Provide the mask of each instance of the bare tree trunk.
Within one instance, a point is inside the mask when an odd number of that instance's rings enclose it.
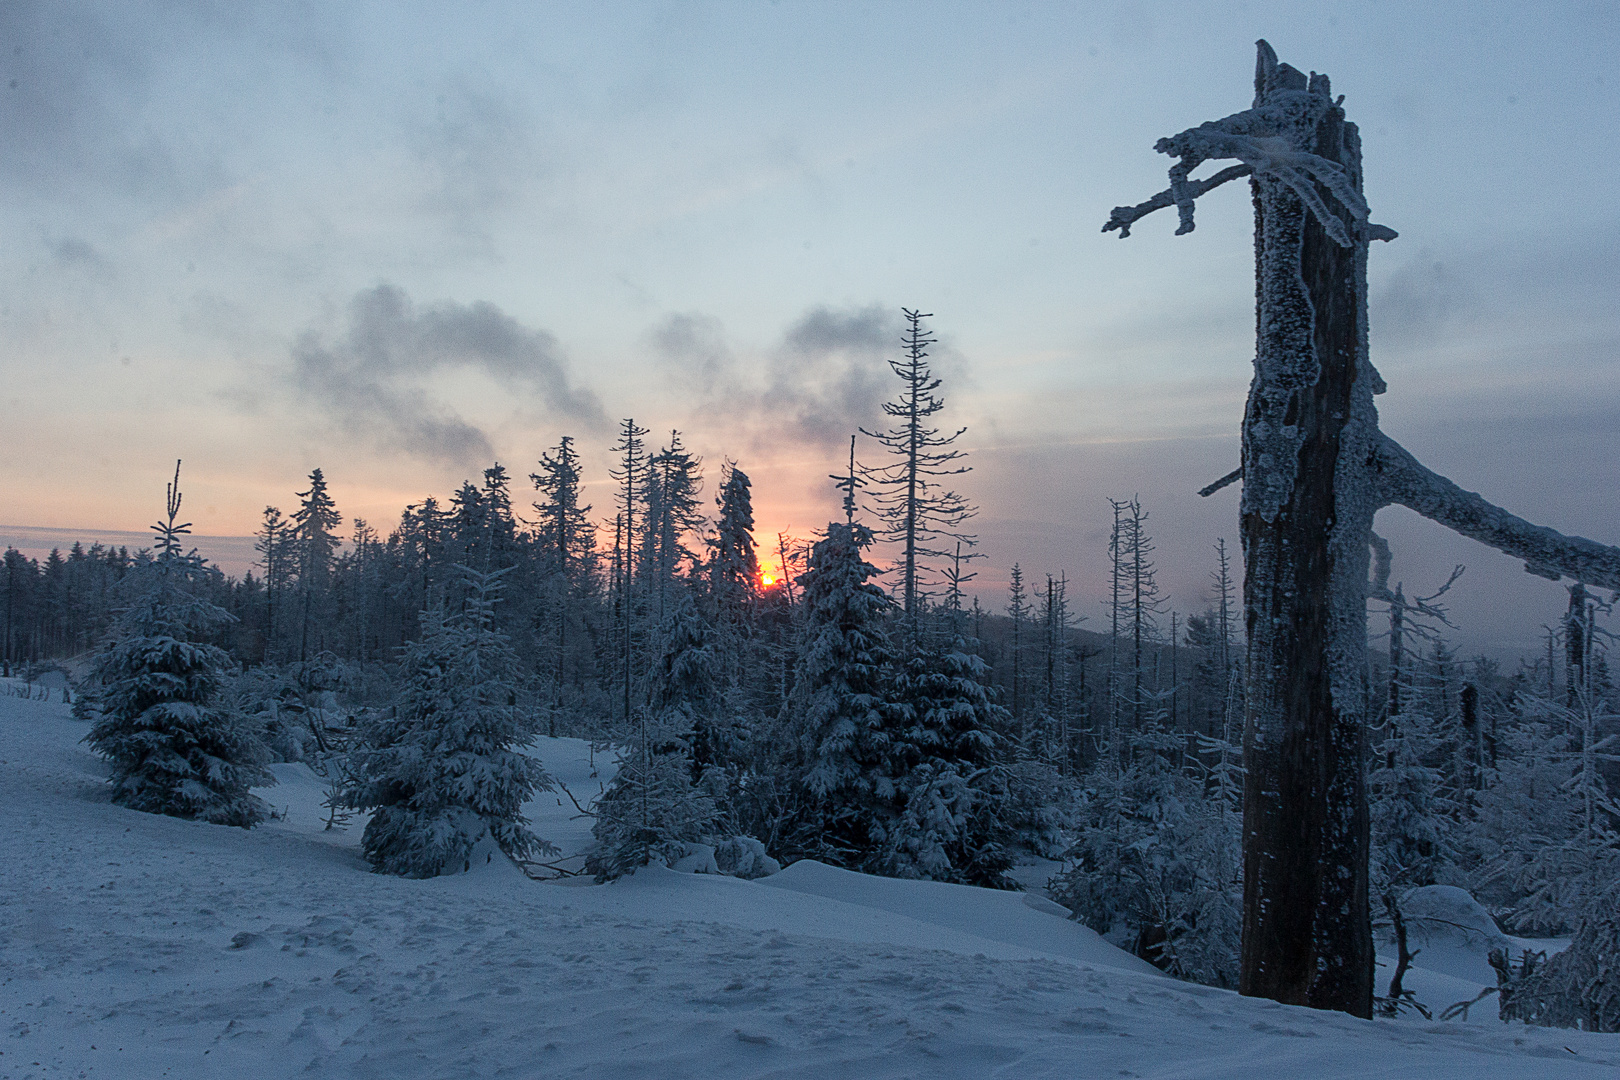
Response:
[[[1365,785],[1366,605],[1372,520],[1378,508],[1397,503],[1525,562],[1529,572],[1620,589],[1620,550],[1528,523],[1427,469],[1380,431],[1372,397],[1385,389],[1367,353],[1366,262],[1370,239],[1394,240],[1396,233],[1370,221],[1363,196],[1359,136],[1332,95],[1328,79],[1280,64],[1270,46],[1260,41],[1253,108],[1161,140],[1155,149],[1176,158],[1169,189],[1136,206],[1116,207],[1103,229],[1125,236],[1140,217],[1174,204],[1183,234],[1193,230],[1195,199],[1236,178],[1253,177],[1257,279],[1257,344],[1255,372],[1244,420],[1242,467],[1200,492],[1208,495],[1241,476],[1247,646],[1245,747],[1243,993],[1369,1017],[1372,1006],[1373,955],[1368,904],[1368,812]],[[1204,161],[1236,158],[1239,162],[1200,181],[1189,176]]]
[[[1341,247],[1287,184],[1271,176],[1255,177],[1257,286],[1262,317],[1256,368],[1244,422],[1245,485],[1241,523],[1245,561],[1244,603],[1248,636],[1245,750],[1244,925],[1240,988],[1243,994],[1371,1016],[1373,956],[1368,889],[1369,822],[1365,783],[1365,595],[1369,566],[1367,538],[1377,506],[1366,449],[1376,431],[1372,373],[1364,349],[1365,242]],[[1294,131],[1298,147],[1344,167],[1360,189],[1359,138],[1337,107],[1327,107],[1310,130]],[[1257,73],[1257,101],[1308,91],[1303,74],[1264,58]],[[1316,76],[1309,97],[1329,94],[1325,77]]]

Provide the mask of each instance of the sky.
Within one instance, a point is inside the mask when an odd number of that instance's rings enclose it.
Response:
[[[1173,215],[1150,216],[1124,242],[1099,230],[1113,205],[1137,203],[1167,185],[1156,139],[1249,106],[1256,37],[1297,68],[1327,72],[1362,134],[1373,217],[1402,235],[1371,253],[1371,347],[1391,390],[1378,401],[1384,428],[1434,469],[1541,525],[1620,543],[1619,218],[1607,149],[1620,141],[1620,10],[1611,4],[919,3],[10,3],[0,8],[0,400],[6,414],[0,540],[35,552],[71,537],[138,532],[157,517],[175,458],[200,546],[238,573],[265,505],[291,509],[310,469],[322,467],[341,511],[387,530],[407,502],[449,493],[497,459],[520,479],[566,433],[585,450],[589,496],[603,515],[612,501],[606,472],[616,421],[631,416],[660,440],[677,428],[714,473],[730,457],[753,478],[760,541],[807,535],[838,513],[832,482],[856,428],[878,424],[905,306],[931,313],[946,414],[974,468],[959,486],[977,506],[978,591],[998,609],[1015,560],[1035,583],[1066,573],[1073,610],[1100,625],[1110,497],[1141,497],[1170,609],[1201,610],[1218,537],[1237,545],[1237,488],[1200,500],[1195,490],[1233,469],[1253,350],[1252,218],[1241,184],[1202,199],[1195,233],[1175,238]],[[1469,568],[1448,595],[1459,649],[1508,656],[1532,649],[1566,593],[1491,551],[1394,508],[1379,515],[1408,594],[1433,591],[1459,562]]]

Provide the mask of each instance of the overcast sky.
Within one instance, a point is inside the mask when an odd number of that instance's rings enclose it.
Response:
[[[1539,523],[1620,542],[1620,267],[1612,148],[1620,141],[1620,10],[1613,4],[790,3],[0,4],[0,315],[6,539],[36,549],[53,530],[138,529],[156,517],[175,457],[185,458],[186,508],[201,535],[249,534],[267,503],[289,508],[311,467],[323,467],[342,511],[388,529],[406,501],[448,492],[497,458],[519,477],[564,433],[586,449],[597,510],[607,508],[606,453],[615,420],[630,415],[658,437],[678,427],[713,467],[727,454],[754,477],[761,537],[822,526],[837,506],[826,475],[893,386],[882,359],[894,352],[902,304],[934,313],[950,421],[967,427],[987,601],[1016,559],[1032,577],[1067,571],[1076,608],[1098,625],[1109,495],[1142,495],[1172,608],[1200,609],[1217,536],[1236,542],[1236,488],[1201,501],[1192,492],[1233,468],[1253,346],[1251,212],[1240,184],[1201,202],[1197,232],[1175,238],[1173,215],[1154,215],[1123,242],[1098,230],[1111,209],[1166,186],[1157,138],[1248,107],[1257,36],[1299,69],[1326,71],[1364,135],[1368,201],[1401,238],[1372,252],[1372,352],[1391,389],[1379,402],[1385,428],[1436,469]],[[1455,561],[1470,565],[1452,596],[1461,647],[1513,651],[1560,613],[1564,590],[1397,510],[1380,516],[1409,594],[1441,582]]]

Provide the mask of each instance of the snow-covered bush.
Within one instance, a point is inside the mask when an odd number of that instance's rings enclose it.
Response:
[[[1442,796],[1442,771],[1428,763],[1438,757],[1438,744],[1430,717],[1420,713],[1404,713],[1391,716],[1386,722],[1384,737],[1377,747],[1369,783],[1372,850],[1371,884],[1376,893],[1430,885],[1445,879],[1455,860],[1453,845],[1454,807]]]
[[[714,847],[714,858],[720,872],[745,879],[754,879],[776,873],[781,870],[781,864],[769,855],[761,842],[749,836],[733,836],[724,840]]]
[[[1477,796],[1476,813],[1468,829],[1469,843],[1481,865],[1477,873],[1478,892],[1504,913],[1509,924],[1516,928],[1557,932],[1567,930],[1615,887],[1620,869],[1620,809],[1606,787],[1603,767],[1614,762],[1617,737],[1604,731],[1613,719],[1598,701],[1583,698],[1573,709],[1534,695],[1520,695],[1521,721],[1507,732],[1495,783]]]
[[[349,765],[354,781],[343,793],[343,804],[372,814],[361,843],[375,870],[411,877],[430,877],[467,868],[474,846],[487,837],[515,859],[554,849],[529,831],[520,807],[536,793],[551,790],[551,780],[539,761],[520,751],[536,734],[536,722],[518,706],[519,660],[492,618],[504,571],[482,573],[460,566],[467,599],[454,615],[440,608],[423,613],[423,638],[405,648],[401,664],[401,691],[391,715],[366,719]]]
[[[1107,755],[1088,779],[1080,812],[1080,837],[1068,854],[1073,866],[1049,885],[1055,898],[1089,926],[1174,975],[1213,986],[1236,986],[1241,923],[1240,817],[1203,793],[1203,779],[1189,776],[1173,765],[1182,743],[1179,737],[1154,725],[1133,739],[1130,762],[1123,767]]]
[[[265,806],[248,788],[275,782],[263,768],[268,753],[246,723],[221,698],[222,683],[233,665],[225,651],[200,639],[233,619],[226,611],[195,596],[191,588],[206,572],[197,552],[182,553],[179,538],[190,530],[175,521],[180,503],[177,466],[175,483],[169,488],[167,521],[154,527],[158,534],[155,557],[137,567],[123,582],[131,597],[94,662],[79,712],[97,717],[85,741],[110,763],[114,802],[132,809],[249,828],[264,818]]]
[[[1499,1013],[1503,1021],[1518,1020],[1541,1026],[1579,1028],[1587,1031],[1620,1032],[1620,915],[1614,909],[1620,895],[1610,894],[1602,911],[1594,911],[1581,923],[1569,948],[1543,961],[1534,955],[1526,955],[1518,966],[1511,963],[1505,952],[1493,952],[1491,959],[1499,974],[1501,999]]]

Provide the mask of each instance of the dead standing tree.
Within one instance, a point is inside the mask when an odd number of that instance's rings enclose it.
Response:
[[[1394,240],[1395,232],[1367,220],[1358,132],[1331,94],[1328,78],[1279,63],[1273,50],[1261,41],[1253,108],[1161,140],[1155,149],[1175,158],[1170,188],[1138,206],[1116,208],[1104,229],[1126,235],[1136,219],[1172,204],[1180,211],[1179,235],[1192,231],[1195,199],[1233,178],[1250,177],[1255,211],[1258,338],[1254,374],[1242,428],[1242,467],[1204,491],[1205,495],[1241,477],[1247,655],[1245,740],[1243,994],[1369,1017],[1373,1006],[1373,954],[1368,897],[1368,815],[1365,782],[1366,606],[1372,521],[1379,508],[1397,503],[1525,562],[1529,572],[1620,589],[1620,550],[1530,524],[1431,472],[1380,431],[1373,396],[1386,388],[1367,356],[1366,262],[1371,239]],[[1200,181],[1189,176],[1202,162],[1225,159],[1239,161]]]

